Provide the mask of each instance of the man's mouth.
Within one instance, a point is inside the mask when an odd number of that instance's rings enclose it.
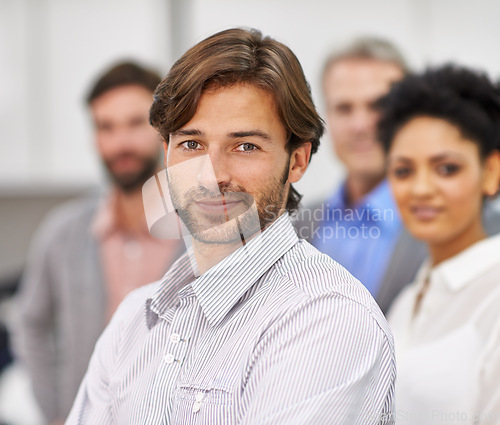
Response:
[[[377,147],[377,143],[374,135],[364,134],[366,135],[356,137],[351,141],[350,146],[352,152],[357,153],[371,152]]]
[[[233,210],[238,207],[242,205],[243,200],[239,199],[234,199],[228,198],[223,195],[219,197],[196,200],[195,203],[200,209],[206,212],[213,214],[225,214],[226,216]]]
[[[136,170],[141,164],[141,160],[137,156],[131,155],[121,155],[114,158],[108,162],[109,168],[114,171],[117,172],[130,171],[131,169]]]

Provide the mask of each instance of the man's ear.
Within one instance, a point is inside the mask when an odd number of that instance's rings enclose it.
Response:
[[[306,142],[300,146],[295,149],[292,153],[290,159],[288,183],[295,183],[300,180],[308,167],[311,154],[311,142]]]
[[[498,191],[500,182],[500,152],[496,150],[494,152],[488,155],[484,162],[484,169],[482,189],[484,195],[491,196],[495,195]]]

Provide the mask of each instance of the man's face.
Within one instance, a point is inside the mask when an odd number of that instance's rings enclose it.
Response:
[[[174,206],[183,222],[195,239],[207,243],[233,243],[241,240],[241,235],[253,235],[273,221],[284,211],[290,182],[298,181],[307,167],[301,165],[309,155],[310,147],[308,143],[290,154],[285,148],[287,141],[287,132],[278,115],[273,97],[267,92],[254,86],[241,84],[229,87],[210,89],[202,94],[196,113],[189,122],[170,136],[166,154],[166,161],[170,192]]]
[[[90,107],[94,123],[98,151],[111,177],[116,185],[126,192],[140,189],[142,185],[157,169],[161,146],[157,132],[149,124],[149,109],[152,103],[152,93],[141,86],[130,85],[116,88],[106,92],[92,102]]]
[[[377,179],[382,178],[384,171],[384,155],[382,147],[376,139],[376,126],[379,116],[373,105],[376,100],[388,92],[391,84],[403,77],[403,72],[397,65],[387,62],[365,59],[353,59],[341,59],[332,65],[326,72],[323,83],[327,112],[327,122],[329,131],[332,138],[336,154],[346,167],[348,175],[354,175]]]

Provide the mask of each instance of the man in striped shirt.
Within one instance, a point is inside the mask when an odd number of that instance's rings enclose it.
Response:
[[[233,29],[218,33],[197,44],[176,62],[156,91],[150,118],[165,140],[166,181],[172,204],[178,216],[189,251],[174,264],[161,281],[135,291],[123,303],[100,338],[67,424],[382,424],[393,423],[393,400],[395,367],[392,337],[383,315],[365,288],[338,264],[296,236],[287,213],[295,210],[301,197],[291,186],[304,174],[312,154],[316,152],[323,129],[298,60],[286,46],[253,30]]]

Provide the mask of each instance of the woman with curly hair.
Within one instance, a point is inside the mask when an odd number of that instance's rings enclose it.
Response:
[[[398,373],[396,388],[396,419],[398,423],[500,423],[500,265],[500,236],[488,237],[483,225],[482,210],[484,199],[497,194],[500,178],[500,92],[485,75],[462,67],[448,65],[407,77],[393,87],[390,93],[379,102],[382,112],[378,132],[387,152],[389,181],[405,225],[414,237],[426,243],[429,256],[413,283],[400,294],[389,313],[389,321],[395,338]]]

